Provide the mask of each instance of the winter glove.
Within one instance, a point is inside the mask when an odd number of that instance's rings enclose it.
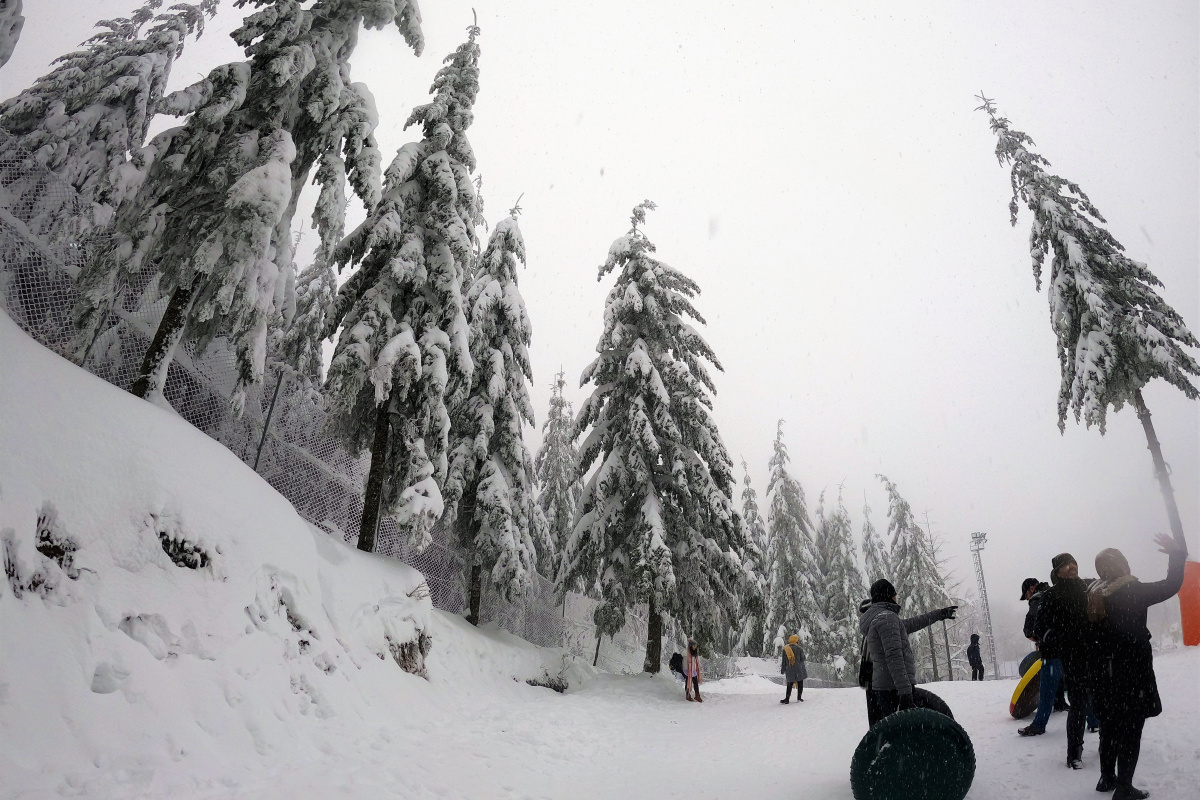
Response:
[[[955,604],[944,608],[940,609],[939,614],[939,618],[943,620],[950,619],[954,619],[958,608]]]
[[[911,692],[899,696],[898,710],[906,710],[914,707],[913,696]]]

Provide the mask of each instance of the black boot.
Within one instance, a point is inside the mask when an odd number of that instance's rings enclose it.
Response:
[[[1131,785],[1121,785],[1117,787],[1112,800],[1144,800],[1150,796],[1149,792],[1135,788]]]
[[[1117,786],[1116,780],[1114,776],[1106,775],[1102,775],[1096,786],[1096,791],[1105,793],[1113,791]]]

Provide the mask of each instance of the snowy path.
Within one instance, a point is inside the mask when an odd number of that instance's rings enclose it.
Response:
[[[685,703],[670,677],[601,676],[579,691],[563,695],[514,683],[510,688],[483,680],[477,685],[438,687],[413,708],[413,720],[357,747],[338,746],[334,758],[279,778],[278,784],[241,787],[260,797],[296,797],[322,785],[325,797],[614,798],[851,798],[847,771],[853,750],[866,727],[862,696],[858,690],[808,690],[804,704],[780,705],[778,687],[756,676],[709,685],[705,704]],[[1065,714],[1054,715],[1047,736],[1022,740],[1006,710],[1013,681],[935,685],[973,737],[979,767],[970,799],[1050,797],[1060,800],[1096,798],[1096,735],[1088,734],[1082,774],[1065,769]],[[1162,800],[1190,800],[1200,779],[1200,738],[1194,724],[1200,713],[1200,651],[1160,656],[1158,671],[1168,711],[1148,723],[1138,781]],[[457,638],[443,629],[440,641]]]

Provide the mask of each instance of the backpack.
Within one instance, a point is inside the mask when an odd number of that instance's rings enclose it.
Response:
[[[866,647],[866,637],[864,636],[862,641],[860,662],[858,678],[858,684],[861,688],[869,690],[871,688],[873,676],[873,663],[869,657],[869,653]]]
[[[669,663],[669,669],[673,672],[683,674],[683,655],[677,652],[671,656]]]

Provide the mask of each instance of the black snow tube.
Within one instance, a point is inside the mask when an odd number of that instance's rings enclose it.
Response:
[[[851,765],[851,786],[855,800],[963,800],[971,786],[976,765],[972,744],[965,730],[950,717],[925,708],[914,708],[890,715],[871,728],[856,748]]]
[[[914,707],[931,710],[950,718],[954,719],[953,713],[948,705],[944,700],[937,695],[927,690],[917,687],[913,687],[913,694]]]
[[[1041,658],[1040,651],[1035,650],[1022,659],[1019,665],[1019,678],[1024,676],[1037,660]]]

